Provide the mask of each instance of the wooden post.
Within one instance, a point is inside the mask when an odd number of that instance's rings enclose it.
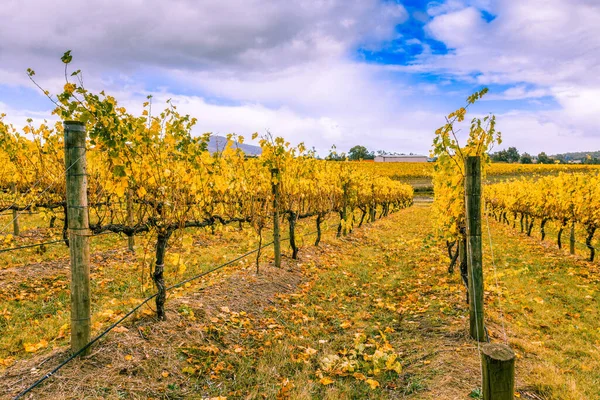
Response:
[[[133,227],[133,190],[130,188],[127,193],[126,203],[127,223],[129,227]],[[135,241],[133,235],[128,236],[128,250],[135,253],[134,247]]]
[[[68,221],[69,243],[71,267],[71,351],[76,352],[86,345],[90,340],[90,288],[89,225],[87,192],[86,139],[85,127],[83,123],[72,121],[64,121],[64,138],[66,177],[66,198]],[[88,348],[82,355],[89,353]]]
[[[20,234],[20,230],[18,216],[18,211],[15,209],[12,210],[13,222],[13,232],[14,236],[19,236]],[[13,202],[16,207],[17,191],[16,185],[13,181],[12,186],[12,191],[15,197],[15,201]]]
[[[482,384],[482,392],[484,400],[514,400],[515,356],[511,348],[505,345],[488,343],[483,345],[481,349],[483,383]]]
[[[482,246],[481,235],[481,161],[479,156],[468,156],[465,162],[465,195],[466,217],[467,249],[468,281],[470,320],[470,333],[472,338],[481,342],[486,340],[486,335],[484,327],[483,296]]]
[[[575,221],[572,221],[571,227],[570,238],[570,254],[574,255],[575,253]]]
[[[272,181],[273,205],[273,237],[275,258],[274,262],[276,267],[281,268],[281,248],[280,227],[279,204],[280,196],[279,192],[280,182],[279,170],[276,168],[271,169]]]

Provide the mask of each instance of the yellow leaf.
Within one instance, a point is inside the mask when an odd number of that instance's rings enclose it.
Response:
[[[375,380],[371,379],[368,379],[364,382],[367,383],[369,385],[372,390],[373,390],[380,386],[379,382]]]
[[[12,366],[10,365],[14,364],[14,358],[10,357],[9,358],[3,359],[0,358],[0,365],[7,367]]]
[[[194,374],[196,372],[195,368],[191,367],[187,366],[189,367],[184,367],[182,370],[183,373],[190,374]]]
[[[57,339],[63,338],[65,337],[65,333],[68,329],[68,324],[65,324],[60,327],[59,332],[56,338]]]
[[[169,376],[169,372],[164,371],[160,374],[165,378],[167,378]]]
[[[353,375],[354,378],[358,380],[362,381],[366,380],[366,376],[364,374],[357,372],[356,371]]]
[[[137,191],[137,195],[140,197],[144,197],[147,192],[144,187],[139,187]]]
[[[131,361],[133,359],[132,355],[127,355],[123,358],[127,361]]]
[[[341,328],[346,329],[350,327],[351,327],[352,324],[351,321],[345,321],[340,324],[340,326]]]
[[[194,241],[192,237],[188,236],[187,236],[182,239],[182,241],[183,247],[188,248],[188,247],[192,247]]]
[[[187,268],[185,264],[181,263],[178,268],[178,272],[179,274],[183,274],[186,270]]]
[[[327,377],[324,377],[319,380],[319,382],[323,385],[328,385],[333,383],[335,381]]]
[[[28,343],[24,343],[24,348],[26,352],[32,352],[30,353],[36,352],[41,349],[47,346],[48,342],[47,341],[42,339],[41,341],[35,344]]]

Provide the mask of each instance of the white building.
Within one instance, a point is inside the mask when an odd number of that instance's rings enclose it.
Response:
[[[376,162],[428,162],[428,156],[414,155],[384,155],[382,156],[376,156],[374,160]]]

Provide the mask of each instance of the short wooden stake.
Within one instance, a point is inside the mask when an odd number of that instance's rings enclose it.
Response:
[[[68,221],[69,244],[71,267],[71,349],[74,353],[84,347],[90,340],[90,282],[89,225],[87,191],[86,142],[86,135],[84,123],[72,121],[64,121],[64,140],[66,175],[66,198]],[[88,348],[81,356],[90,353]]]
[[[481,161],[479,156],[468,156],[465,161],[465,196],[466,218],[467,254],[468,276],[469,308],[470,314],[470,334],[473,339],[481,342],[486,341],[486,333],[484,327],[483,274],[482,265],[481,208]]]
[[[481,349],[482,369],[483,382],[482,392],[484,400],[514,400],[515,355],[511,348],[503,344],[489,343],[483,345]]]

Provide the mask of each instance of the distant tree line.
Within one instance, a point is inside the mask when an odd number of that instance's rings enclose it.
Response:
[[[526,152],[520,154],[516,147],[510,147],[507,149],[495,152],[490,154],[490,157],[493,162],[530,164],[534,163],[544,164],[567,163],[574,160],[580,160],[584,164],[600,164],[600,152],[582,153],[570,153],[548,156],[545,152],[541,152],[535,157]],[[354,146],[346,153],[337,153],[335,144],[331,149],[326,159],[331,161],[354,160],[373,160],[376,153],[378,156],[389,155],[405,155],[403,154],[395,153],[379,150],[375,153],[374,151],[369,151],[365,146],[359,145]],[[575,154],[579,157],[574,157]]]
[[[510,147],[507,149],[495,152],[490,154],[490,159],[495,162],[530,164],[536,162],[539,164],[544,164],[567,163],[574,160],[581,160],[581,163],[586,164],[600,164],[600,159],[597,157],[593,157],[589,155],[586,157],[578,158],[574,158],[561,154],[549,156],[544,152],[539,153],[535,158],[531,155],[525,152],[525,153],[520,154],[516,147]]]
[[[372,160],[375,158],[375,154],[373,151],[369,151],[366,147],[361,145],[357,145],[351,148],[347,154],[343,152],[341,153],[337,153],[335,144],[333,145],[326,159],[332,161],[342,161],[347,159],[355,161],[360,160]],[[384,151],[378,151],[378,154],[382,153]]]
[[[334,145],[331,149],[326,159],[333,161],[340,161],[348,159],[353,161],[364,160],[374,160],[376,153],[377,156],[392,155],[405,155],[404,153],[390,152],[383,150],[379,150],[376,152],[368,150],[365,146],[359,145],[354,146],[349,150],[348,154],[344,153],[336,153],[336,146]],[[411,152],[410,155],[414,155]]]

